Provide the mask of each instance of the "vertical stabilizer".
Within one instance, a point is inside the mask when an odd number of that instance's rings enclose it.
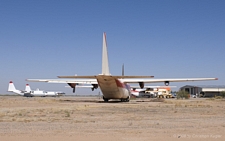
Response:
[[[12,81],[9,82],[8,90],[9,92],[13,92],[20,95],[23,95],[23,92],[19,90],[16,89]]]
[[[12,81],[9,82],[8,91],[12,92],[16,90],[16,89]]]
[[[31,90],[30,86],[28,85],[30,84],[26,84],[25,90],[26,92],[30,92]]]
[[[106,38],[106,34],[104,31],[103,36],[103,43],[102,58],[102,75],[110,75],[109,69],[108,58],[107,45]]]

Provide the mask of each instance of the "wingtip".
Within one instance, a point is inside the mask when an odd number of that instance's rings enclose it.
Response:
[[[9,83],[13,83],[11,80]]]
[[[218,78],[215,78],[215,80],[218,80]]]

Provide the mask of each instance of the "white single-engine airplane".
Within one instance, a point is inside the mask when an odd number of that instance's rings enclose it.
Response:
[[[12,92],[22,96],[29,97],[52,97],[61,96],[66,93],[61,92],[49,91],[45,91],[37,89],[38,90],[31,90],[30,86],[28,85],[30,84],[26,84],[24,92],[23,90],[17,90],[14,85],[12,81],[9,82],[8,91],[11,92]]]
[[[212,80],[217,80],[217,78],[194,78],[174,79],[152,79],[153,76],[123,76],[125,75],[117,76],[111,75],[109,71],[108,56],[107,50],[106,33],[103,33],[103,37],[102,66],[102,73],[98,75],[90,76],[58,76],[58,78],[70,78],[68,79],[27,79],[27,81],[39,82],[58,83],[66,83],[72,88],[74,93],[76,85],[81,84],[89,84],[93,85],[92,90],[97,89],[99,86],[101,90],[103,95],[103,100],[107,102],[108,100],[113,99],[118,99],[122,101],[129,101],[131,92],[131,87],[127,84],[132,83],[139,83],[140,88],[144,88],[144,84],[147,83],[153,83],[164,82],[166,86],[167,85],[171,82],[195,81]]]

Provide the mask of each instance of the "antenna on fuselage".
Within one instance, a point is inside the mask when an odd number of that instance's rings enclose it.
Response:
[[[122,76],[124,76],[124,63],[122,66]]]

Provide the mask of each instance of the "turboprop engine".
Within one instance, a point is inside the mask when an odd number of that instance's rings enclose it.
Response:
[[[91,88],[93,92],[95,88],[96,90],[98,88],[98,84],[92,84],[93,87]]]
[[[169,86],[169,81],[165,81],[164,84],[167,86]]]
[[[139,85],[142,90],[144,87],[144,82],[139,82]]]
[[[75,93],[75,89],[77,84],[75,83],[67,83],[72,89],[73,87],[73,93]]]

